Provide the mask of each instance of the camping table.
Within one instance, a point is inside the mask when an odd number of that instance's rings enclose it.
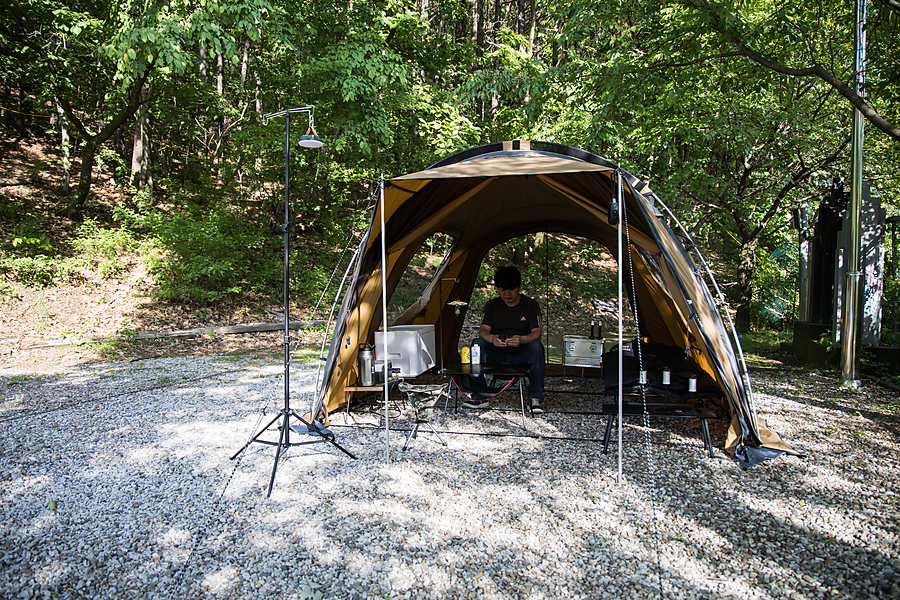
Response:
[[[525,409],[524,390],[522,380],[523,376],[527,376],[532,365],[526,363],[481,363],[477,364],[463,363],[452,363],[444,366],[443,374],[451,377],[455,375],[467,375],[471,376],[488,375],[504,378],[518,378],[522,416],[523,430],[527,431],[525,417]],[[455,396],[458,401],[458,388]]]
[[[693,404],[655,403],[647,403],[646,408],[648,417],[679,418],[694,418],[700,420],[702,440],[710,458],[715,458],[708,426],[708,419],[715,418],[715,414],[712,410]],[[603,454],[607,454],[610,438],[614,424],[618,416],[618,404],[607,403],[602,406],[602,413],[609,416],[603,442]],[[643,403],[623,402],[623,416],[639,416],[644,414],[644,408]]]
[[[352,385],[354,386],[345,386],[344,389],[346,396],[345,423],[350,409],[350,396],[352,392],[356,392],[375,393],[384,391],[384,387],[381,383],[377,385],[369,386]],[[388,381],[388,389],[390,389],[401,381],[401,378],[397,377],[391,377]]]

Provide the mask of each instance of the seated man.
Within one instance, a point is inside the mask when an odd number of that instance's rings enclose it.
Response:
[[[521,294],[521,274],[517,268],[508,265],[497,270],[493,281],[499,295],[486,303],[483,320],[476,338],[473,343],[479,345],[482,363],[530,363],[529,380],[529,394],[532,412],[536,414],[543,413],[543,392],[545,373],[544,349],[541,342],[542,332],[540,305],[534,300]],[[487,408],[487,402],[481,403],[469,403],[468,407]]]

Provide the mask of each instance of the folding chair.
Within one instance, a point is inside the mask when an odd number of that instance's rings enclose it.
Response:
[[[436,436],[443,446],[448,446],[430,423],[433,416],[434,408],[441,396],[445,396],[445,412],[449,391],[449,384],[416,385],[405,382],[401,382],[398,387],[401,392],[406,394],[409,402],[414,410],[416,419],[402,450],[406,451],[411,440],[417,436],[420,425],[425,424]]]

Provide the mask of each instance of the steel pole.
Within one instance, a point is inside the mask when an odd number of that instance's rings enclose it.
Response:
[[[382,303],[383,353],[383,390],[385,433],[385,463],[390,464],[390,439],[389,406],[388,402],[389,396],[388,386],[389,370],[388,366],[389,358],[387,342],[388,336],[386,284],[386,274],[387,264],[386,257],[384,187],[383,174],[379,180],[380,194],[379,202],[380,206],[381,267]]]
[[[619,382],[617,399],[618,403],[618,463],[617,482],[621,482],[623,473],[623,350],[624,337],[623,332],[623,275],[622,270],[623,260],[622,233],[621,226],[623,221],[620,215],[616,227],[617,232],[618,290],[618,382]],[[618,183],[617,198],[619,214],[623,213],[623,181],[621,167],[618,171]]]
[[[841,338],[842,352],[842,387],[858,388],[861,384],[859,373],[859,358],[860,350],[857,343],[859,335],[859,310],[860,280],[861,204],[863,168],[864,122],[861,112],[854,107],[852,137],[852,161],[851,200],[848,212],[850,228],[847,271],[842,316]],[[866,24],[866,0],[856,0],[856,11],[854,70],[856,78],[856,93],[861,96],[865,96]]]

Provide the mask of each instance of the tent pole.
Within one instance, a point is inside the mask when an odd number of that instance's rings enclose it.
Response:
[[[387,266],[386,257],[384,190],[383,173],[379,181],[380,197],[381,253],[382,303],[382,325],[384,333],[383,338],[383,389],[385,432],[385,463],[390,464],[390,444],[389,439],[390,427],[389,420],[388,389],[389,368],[388,370],[389,357],[387,345],[388,332],[387,315],[386,280],[386,270]]]
[[[621,220],[616,224],[617,236],[617,251],[618,273],[617,279],[618,293],[618,379],[619,383],[618,390],[618,462],[617,483],[621,483],[623,471],[623,352],[624,337],[623,332],[623,276],[622,272],[623,256]],[[620,212],[622,210],[623,194],[623,187],[621,167],[617,171],[618,186],[617,191],[617,200]]]
[[[550,292],[551,288],[549,263],[550,259],[550,241],[547,222],[545,220],[545,235],[544,239],[545,247],[545,266],[546,298],[547,314],[544,320],[546,325],[545,342],[545,347],[548,353],[545,356],[545,362],[549,360],[550,339],[550,305],[551,299]]]

